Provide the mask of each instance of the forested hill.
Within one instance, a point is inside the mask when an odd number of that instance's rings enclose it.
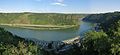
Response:
[[[47,25],[75,25],[79,24],[79,18],[82,18],[86,15],[82,14],[68,14],[54,13],[35,13],[25,12],[23,13],[0,13],[0,23],[3,24],[32,24]]]
[[[85,21],[97,23],[103,23],[108,21],[112,19],[116,19],[116,18],[120,17],[120,12],[113,12],[109,13],[105,13],[97,14],[92,14],[87,16],[82,20]]]

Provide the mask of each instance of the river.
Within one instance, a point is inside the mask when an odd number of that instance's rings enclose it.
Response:
[[[71,29],[57,30],[40,30],[26,29],[21,28],[9,27],[5,27],[1,26],[4,28],[6,28],[4,29],[16,35],[24,38],[28,38],[32,39],[32,38],[40,40],[51,41],[59,41],[68,39],[73,38],[80,35],[81,36],[83,36],[84,33],[90,30],[94,27],[94,24],[86,22],[82,22],[84,21],[80,22],[80,27],[76,29]]]

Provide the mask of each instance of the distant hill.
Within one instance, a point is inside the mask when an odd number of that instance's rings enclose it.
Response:
[[[109,13],[105,13],[97,14],[92,14],[87,16],[82,20],[85,21],[97,23],[103,23],[113,19],[115,19],[120,17],[120,12],[113,12]]]
[[[23,13],[0,13],[0,23],[3,24],[32,24],[47,25],[75,25],[79,24],[79,18],[82,18],[86,16],[85,14],[68,14],[54,13],[35,13],[25,12]]]

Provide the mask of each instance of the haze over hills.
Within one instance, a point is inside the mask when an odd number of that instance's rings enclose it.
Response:
[[[1,0],[0,3],[1,4],[0,7],[0,12],[7,12],[5,13],[10,12],[8,13],[15,12],[13,13],[20,12],[29,12],[44,13],[86,13],[84,14],[91,13],[103,13],[116,11],[120,11],[120,7],[118,6],[120,1],[120,0],[74,0],[76,1],[72,0]]]

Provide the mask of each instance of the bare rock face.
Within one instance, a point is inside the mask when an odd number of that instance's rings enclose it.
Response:
[[[80,36],[70,39],[62,41],[44,41],[40,40],[32,39],[36,44],[42,47],[42,49],[48,52],[52,52],[56,54],[60,54],[68,51],[74,48],[74,46],[80,47],[81,46],[80,41]]]
[[[77,37],[70,39],[62,41],[67,44],[73,44],[81,42],[80,41],[80,36],[77,36]]]

